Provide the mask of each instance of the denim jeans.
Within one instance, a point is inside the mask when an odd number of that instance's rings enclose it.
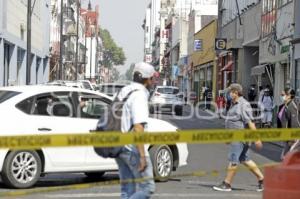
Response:
[[[153,177],[153,169],[151,161],[149,157],[146,156],[147,166],[143,172],[138,172],[139,161],[140,157],[138,152],[136,148],[132,148],[132,151],[124,147],[122,151],[116,160],[119,168],[119,174],[121,182],[121,199],[149,199],[155,190],[155,185]],[[140,182],[127,182],[135,179],[140,179],[145,177],[146,179]]]
[[[234,142],[230,144],[230,148],[228,156],[228,160],[233,164],[238,164],[242,162],[248,161],[250,160],[249,153],[249,145],[241,142]]]

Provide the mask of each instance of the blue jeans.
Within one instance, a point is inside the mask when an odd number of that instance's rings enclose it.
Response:
[[[124,147],[122,151],[116,160],[119,168],[119,174],[121,182],[121,199],[149,199],[155,190],[155,185],[153,177],[153,169],[151,161],[149,157],[146,156],[147,166],[143,172],[138,172],[138,168],[140,160],[139,154],[136,148],[133,148],[132,151]],[[127,182],[130,180],[138,179],[147,178],[143,181],[139,182]]]

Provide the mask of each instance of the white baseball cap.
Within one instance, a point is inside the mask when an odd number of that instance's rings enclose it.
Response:
[[[135,69],[134,67],[133,73],[136,72],[138,72],[142,74],[142,78],[146,78],[145,79],[153,77],[153,76],[155,73],[156,72],[153,66],[149,64],[144,62],[140,62],[140,63],[135,64]]]

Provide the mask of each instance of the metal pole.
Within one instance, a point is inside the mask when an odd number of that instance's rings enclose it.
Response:
[[[78,47],[79,43],[78,45],[79,35],[79,21],[80,9],[80,5],[81,7],[79,0],[77,0],[77,26],[76,30],[77,28],[76,33],[76,46],[75,65],[76,74],[75,75],[75,80],[78,80]]]
[[[61,0],[61,8],[60,25],[60,53],[59,66],[58,75],[58,79],[63,80],[63,52],[64,39],[63,38],[63,13],[64,15],[63,10],[63,0]]]
[[[86,37],[87,27],[87,16],[85,16],[85,34],[84,32],[85,40],[85,45],[84,43],[85,47],[85,51],[84,64],[84,78],[86,75],[86,70],[87,62],[86,58],[87,54],[87,41]]]
[[[90,82],[92,78],[92,31],[91,29],[90,42]]]
[[[26,85],[29,85],[31,81],[30,79],[31,67],[31,35],[31,11],[32,13],[31,6],[31,0],[28,0],[27,3],[27,52],[26,69]]]
[[[236,0],[236,3],[237,11],[239,19],[240,25],[243,25],[241,19],[239,7],[238,0]]]

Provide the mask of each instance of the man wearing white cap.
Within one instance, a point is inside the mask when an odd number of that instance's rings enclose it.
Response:
[[[140,199],[149,199],[154,192],[155,188],[153,177],[153,167],[147,149],[142,145],[127,145],[116,159],[119,169],[120,180],[126,183],[121,183],[121,199],[133,199],[135,198]],[[155,72],[153,65],[142,62],[136,64],[133,73],[133,83],[123,88],[117,96],[120,101],[128,97],[123,107],[121,122],[121,131],[124,133],[143,133],[148,120],[149,114],[148,102],[149,94],[148,90],[152,84],[152,78]],[[129,180],[139,179],[141,178],[145,178],[145,180],[139,183],[131,182],[126,182]]]

